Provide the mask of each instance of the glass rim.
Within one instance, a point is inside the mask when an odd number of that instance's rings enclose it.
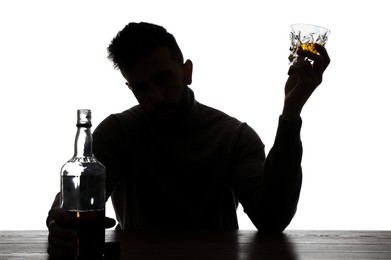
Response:
[[[295,24],[291,24],[290,27],[293,28],[295,27],[293,26],[305,26],[318,28],[326,31],[329,33],[331,32],[330,29],[329,29],[325,27],[313,24],[301,23],[293,23]]]

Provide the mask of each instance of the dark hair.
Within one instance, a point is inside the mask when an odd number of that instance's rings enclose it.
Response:
[[[183,55],[173,35],[167,32],[165,28],[161,26],[144,22],[136,23],[132,22],[125,26],[113,39],[107,49],[108,51],[108,58],[113,62],[114,68],[120,69],[131,65],[139,59],[150,53],[158,47],[168,47],[173,58],[183,65]]]

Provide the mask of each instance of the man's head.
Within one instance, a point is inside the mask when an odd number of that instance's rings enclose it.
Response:
[[[108,47],[109,59],[113,61],[114,67],[119,69],[126,80],[128,86],[133,92],[140,105],[152,118],[166,123],[170,123],[179,119],[183,114],[188,103],[188,96],[187,85],[190,85],[192,80],[192,62],[188,60],[184,62],[182,53],[176,42],[175,38],[162,27],[157,25],[141,22],[143,23],[130,23],[121,31],[116,36]]]
[[[161,26],[144,22],[136,23],[132,22],[125,26],[122,31],[120,31],[112,41],[108,48],[109,55],[108,57],[113,63],[115,68],[123,69],[123,68],[131,66],[137,61],[150,53],[159,47],[166,47],[168,48],[173,59],[175,59],[178,63],[183,64],[184,61],[182,53],[173,35],[167,32],[167,30]]]

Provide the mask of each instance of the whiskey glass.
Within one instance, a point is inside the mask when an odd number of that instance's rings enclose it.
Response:
[[[291,40],[289,60],[290,64],[291,65],[297,62],[298,58],[297,51],[300,50],[307,50],[317,54],[315,44],[319,44],[323,46],[326,44],[330,31],[329,29],[320,26],[309,24],[291,24],[290,40]]]

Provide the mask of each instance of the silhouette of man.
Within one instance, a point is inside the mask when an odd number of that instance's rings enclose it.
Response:
[[[185,61],[174,37],[161,26],[142,22],[128,24],[112,41],[108,48],[109,58],[120,71],[139,104],[121,113],[113,114],[101,122],[94,132],[94,154],[106,167],[107,173],[106,190],[107,198],[111,197],[120,229],[238,229],[236,213],[237,205],[241,203],[245,211],[258,230],[268,232],[282,232],[288,225],[295,214],[301,188],[302,174],[301,169],[302,147],[300,137],[301,122],[300,113],[305,103],[322,80],[322,75],[330,61],[326,50],[318,44],[316,48],[319,54],[299,50],[299,56],[311,59],[313,64],[304,59],[291,66],[285,88],[285,100],[274,143],[266,159],[263,142],[250,126],[222,112],[197,102],[193,91],[188,87],[192,82],[192,60]],[[49,254],[56,256],[64,255],[72,250],[77,233],[69,227],[70,217],[59,207],[58,196],[48,214],[47,222],[49,233]],[[113,226],[116,221],[108,219],[108,226]]]

